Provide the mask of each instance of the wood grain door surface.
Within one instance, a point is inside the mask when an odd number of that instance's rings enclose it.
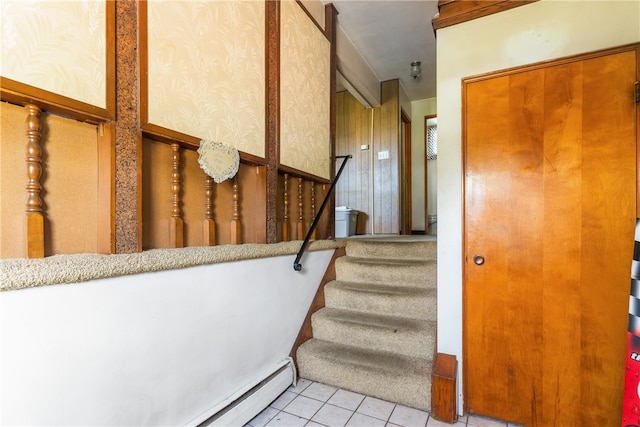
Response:
[[[466,404],[468,411],[530,426],[620,426],[621,418],[630,273],[637,202],[637,113],[633,90],[638,64],[636,48],[628,48],[540,65],[522,70],[464,81],[465,219],[464,353]]]

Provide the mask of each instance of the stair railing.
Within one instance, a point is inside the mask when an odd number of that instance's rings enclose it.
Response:
[[[335,186],[347,163],[348,159],[352,158],[352,155],[343,155],[341,156],[335,156],[336,160],[342,157],[343,161],[334,180],[333,180],[327,193],[311,226],[308,231],[300,249],[293,264],[294,271],[302,271],[302,266],[300,261],[315,229],[333,190],[334,190]]]

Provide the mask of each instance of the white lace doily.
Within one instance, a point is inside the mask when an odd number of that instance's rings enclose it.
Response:
[[[239,168],[239,153],[237,149],[222,143],[202,139],[200,145],[197,151],[199,155],[198,161],[201,167],[217,184],[235,176]]]

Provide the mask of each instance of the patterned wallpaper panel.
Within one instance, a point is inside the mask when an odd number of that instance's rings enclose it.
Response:
[[[330,42],[294,0],[286,0],[281,3],[281,119],[280,163],[324,178],[329,178],[330,144]]]
[[[1,0],[0,5],[0,25],[1,41],[0,74],[4,77],[102,108],[106,108],[106,0],[45,1],[41,0]]]
[[[265,156],[265,9],[263,1],[222,0],[218,1],[170,1],[150,0],[147,7],[148,19],[148,119],[149,123],[197,137],[224,143],[245,152],[261,157]]]

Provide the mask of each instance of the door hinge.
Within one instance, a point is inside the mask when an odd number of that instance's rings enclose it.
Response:
[[[640,81],[636,81],[634,85],[635,85],[635,99],[636,103],[640,103]]]

